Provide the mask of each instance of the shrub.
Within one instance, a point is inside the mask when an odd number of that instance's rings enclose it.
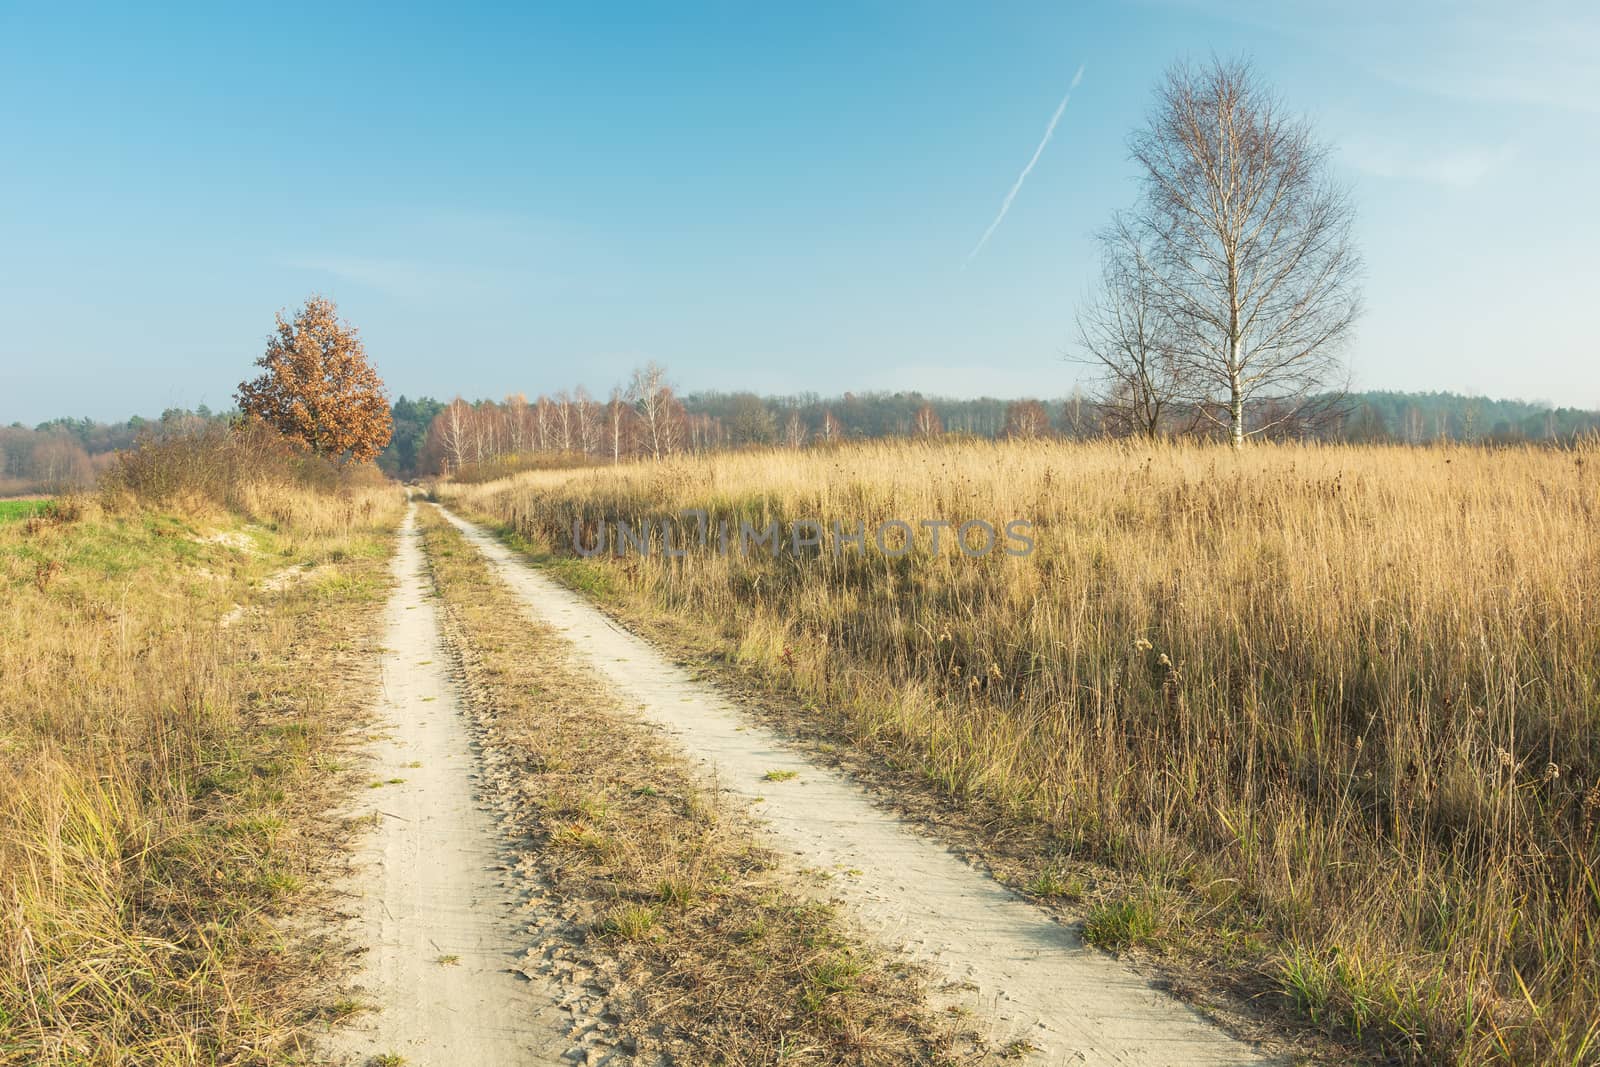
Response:
[[[257,420],[243,420],[230,427],[208,424],[172,432],[146,434],[133,449],[119,453],[100,483],[103,501],[109,509],[149,506],[195,510],[219,509],[236,511],[258,521],[318,530],[345,528],[371,520],[381,506],[376,498],[392,493],[382,473],[369,463],[341,462],[317,456]]]

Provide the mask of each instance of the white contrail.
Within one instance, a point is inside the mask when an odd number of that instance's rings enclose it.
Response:
[[[963,263],[963,270],[975,257],[1006,216],[1017,194],[1039,159],[1044,149],[1051,139],[1075,88],[1080,84],[1085,68],[1080,65],[1073,77],[1066,93],[1051,118],[1040,142],[1003,201],[998,213]]]

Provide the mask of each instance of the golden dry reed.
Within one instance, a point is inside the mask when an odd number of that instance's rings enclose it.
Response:
[[[1051,826],[1067,849],[1137,873],[1149,892],[1129,905],[1167,919],[1171,946],[1199,945],[1206,962],[1384,1057],[1431,1062],[1593,1062],[1600,1054],[1599,886],[1600,729],[1600,450],[1259,446],[1239,454],[1200,445],[888,442],[806,452],[743,452],[594,470],[533,472],[502,483],[444,488],[445,495],[569,557],[576,519],[590,545],[599,524],[706,508],[716,520],[882,522],[1031,520],[1038,548],[1027,558],[919,550],[895,561],[874,549],[747,555],[694,547],[685,559],[596,557],[566,572],[716,632],[750,662],[849,721],[854,736],[909,759],[940,787]]]
[[[317,966],[273,921],[300,891],[318,840],[334,832],[320,809],[337,782],[326,746],[350,715],[348,675],[360,681],[372,617],[388,591],[385,558],[403,498],[394,487],[351,486],[339,491],[275,482],[236,484],[232,491],[261,521],[252,525],[203,494],[156,511],[125,490],[108,493],[108,503],[69,500],[40,517],[0,524],[0,1064],[186,1064],[278,1062],[310,1025]],[[293,566],[308,576],[273,590],[263,579]]]

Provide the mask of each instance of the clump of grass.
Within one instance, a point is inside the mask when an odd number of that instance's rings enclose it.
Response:
[[[822,1010],[831,998],[836,998],[856,992],[863,970],[861,963],[848,953],[835,952],[806,967],[802,975],[803,986],[802,1001],[806,1011],[814,1013]]]
[[[792,770],[781,770],[776,769],[767,771],[762,777],[762,780],[770,782],[780,782],[789,781],[798,778],[799,772]]]
[[[698,894],[692,882],[684,878],[664,878],[656,885],[654,895],[663,905],[679,908],[689,907],[696,902]]]
[[[1272,445],[1240,453],[1189,444],[891,441],[813,452],[737,452],[589,470],[532,472],[503,482],[444,488],[448,500],[504,524],[559,575],[635,613],[694,631],[736,668],[810,706],[808,726],[920,777],[924,789],[998,812],[1136,880],[1148,869],[1185,869],[1162,905],[1184,915],[1183,936],[1210,971],[1222,963],[1245,991],[1274,986],[1292,1003],[1374,1003],[1372,1010],[1315,1012],[1316,1023],[1381,1055],[1414,1061],[1579,1062],[1594,1055],[1600,980],[1600,738],[1591,713],[1600,700],[1600,599],[1591,594],[1600,565],[1600,451],[1592,441],[1569,450]],[[569,542],[574,525],[695,509],[732,524],[819,518],[874,528],[886,519],[1030,520],[1037,549],[1027,558],[934,553],[926,536],[901,560],[848,548],[795,558],[690,545],[685,558],[575,559]],[[1302,945],[1339,944],[1323,998],[1309,997]],[[1260,950],[1227,950],[1242,929]],[[818,500],[835,501],[838,514],[816,515]]]
[[[567,823],[555,827],[550,831],[549,840],[552,845],[565,849],[581,851],[597,857],[603,857],[614,852],[617,846],[606,833],[591,826],[581,823]]]
[[[1028,890],[1038,896],[1048,898],[1057,898],[1072,902],[1083,899],[1085,890],[1081,876],[1066,874],[1053,864],[1043,868],[1027,886]]]
[[[605,935],[628,941],[641,941],[651,936],[657,925],[657,909],[640,905],[624,905],[611,911],[601,922],[598,928]]]
[[[373,1006],[355,998],[346,996],[336,998],[330,1003],[324,1006],[318,1014],[332,1022],[347,1019],[364,1012],[373,1010]]]
[[[1085,940],[1099,947],[1114,950],[1151,945],[1156,943],[1162,927],[1161,917],[1154,902],[1147,899],[1127,899],[1097,905],[1091,908],[1083,923],[1082,931]]]

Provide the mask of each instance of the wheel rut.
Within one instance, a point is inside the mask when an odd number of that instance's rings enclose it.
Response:
[[[557,990],[527,978],[522,961],[530,946],[519,911],[524,900],[509,871],[507,849],[495,818],[478,797],[480,773],[466,718],[449,672],[412,506],[400,531],[394,562],[396,589],[388,604],[376,741],[370,747],[371,784],[356,813],[369,815],[376,825],[360,841],[346,885],[352,939],[364,949],[352,996],[370,1008],[327,1036],[325,1052],[333,1062],[365,1064],[396,1056],[411,1065],[498,1065],[560,1063],[569,1045]]]
[[[864,930],[886,945],[932,965],[956,1000],[986,1022],[995,1045],[1034,1050],[1028,1061],[1043,1064],[1214,1065],[1270,1062],[1254,1047],[1231,1036],[1124,965],[1083,943],[1074,929],[1055,921],[873,801],[867,792],[835,771],[815,764],[712,687],[696,680],[643,639],[623,629],[583,598],[539,573],[488,533],[442,508],[443,514],[479,549],[535,617],[560,629],[589,663],[650,720],[666,730],[720,789],[753,805],[777,849],[794,856],[799,866],[844,872],[831,887]]]

